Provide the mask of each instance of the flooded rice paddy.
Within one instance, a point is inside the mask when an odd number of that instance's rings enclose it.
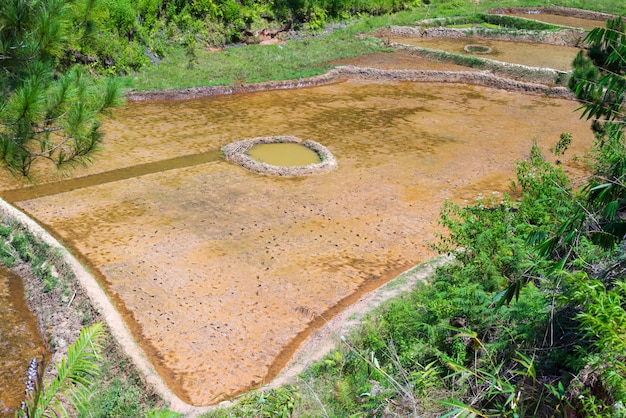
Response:
[[[441,50],[455,53],[500,61],[515,64],[520,64],[528,66],[550,68],[563,71],[570,71],[572,62],[580,49],[573,47],[544,44],[465,38],[457,39],[443,38],[399,37],[393,36],[392,41],[397,43]],[[468,44],[487,46],[493,50],[488,54],[471,54],[463,49]]]
[[[67,245],[97,276],[160,374],[181,399],[196,405],[206,405],[265,382],[275,376],[310,332],[363,294],[434,255],[428,244],[434,242],[439,209],[446,198],[460,203],[508,189],[516,160],[526,157],[534,140],[547,152],[565,130],[574,136],[569,156],[582,156],[593,140],[587,123],[578,119],[576,102],[506,92],[477,86],[396,82],[349,81],[342,83],[305,89],[272,91],[177,102],[130,103],[105,122],[104,149],[93,166],[77,169],[71,178],[49,175],[39,177],[40,186],[23,191],[10,177],[2,178],[3,196],[37,220]],[[278,178],[255,174],[224,160],[217,151],[225,145],[248,137],[291,135],[316,141],[328,147],[340,162],[338,170],[319,176]],[[580,163],[566,162],[564,167],[574,173],[581,169]]]

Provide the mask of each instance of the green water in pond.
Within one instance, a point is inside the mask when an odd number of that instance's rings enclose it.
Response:
[[[256,161],[276,166],[282,166],[286,167],[295,166],[304,166],[312,164],[317,164],[321,162],[319,155],[314,151],[304,145],[297,143],[270,143],[268,144],[256,144],[247,151],[247,155]]]

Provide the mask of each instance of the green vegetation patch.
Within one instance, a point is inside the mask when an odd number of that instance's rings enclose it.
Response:
[[[454,28],[463,29],[479,27],[489,29],[498,29],[502,28],[498,25],[488,23],[484,22],[479,22],[475,23],[471,23],[457,24],[447,25],[447,27]]]
[[[139,90],[155,90],[217,85],[230,85],[263,81],[305,78],[325,73],[329,68],[328,63],[334,60],[353,57],[386,50],[382,40],[371,37],[357,38],[341,33],[337,33],[323,38],[317,37],[288,41],[284,44],[272,45],[252,45],[245,47],[230,47],[217,52],[198,51],[193,64],[181,49],[176,51],[159,65],[124,79],[126,86]]]

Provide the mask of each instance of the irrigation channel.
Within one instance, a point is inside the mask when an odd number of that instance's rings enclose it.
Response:
[[[187,100],[130,102],[103,123],[105,134],[103,149],[93,166],[77,168],[70,176],[36,173],[36,187],[0,174],[0,195],[52,233],[95,275],[152,364],[169,387],[181,400],[193,405],[209,405],[268,382],[281,371],[304,340],[334,315],[403,271],[436,255],[428,246],[436,240],[438,212],[446,198],[458,203],[471,202],[482,196],[499,198],[509,189],[516,161],[525,157],[535,141],[547,156],[562,132],[570,132],[574,140],[562,165],[575,179],[586,173],[582,160],[593,139],[588,123],[579,119],[576,101],[467,84],[423,83],[378,79],[352,79],[308,88],[264,91]],[[224,145],[247,138],[287,135],[316,141],[333,152],[339,168],[326,174],[301,177],[276,177],[252,173],[225,160],[219,151]],[[362,57],[363,66],[422,70],[419,58],[391,53]],[[538,56],[550,55],[539,47]]]

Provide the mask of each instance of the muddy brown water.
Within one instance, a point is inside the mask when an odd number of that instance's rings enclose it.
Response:
[[[510,63],[536,67],[550,68],[563,71],[570,71],[572,62],[580,49],[573,47],[544,44],[467,38],[455,39],[443,38],[393,37],[392,41],[397,43],[435,49]],[[488,54],[472,54],[464,50],[465,46],[470,44],[490,47],[493,51]]]
[[[246,154],[256,161],[271,165],[283,167],[304,166],[312,164],[317,164],[321,162],[319,155],[314,151],[304,145],[296,143],[270,143],[268,144],[256,144],[249,149]]]
[[[541,13],[518,13],[514,14],[507,14],[510,16],[520,17],[522,18],[534,20],[547,23],[576,28],[581,28],[586,30],[590,30],[599,27],[605,27],[605,21],[601,20],[592,20],[575,17]]]
[[[26,382],[26,371],[32,358],[41,359],[45,349],[43,342],[39,336],[35,317],[29,310],[24,298],[24,289],[21,277],[7,269],[0,267],[0,325],[2,333],[0,340],[0,416],[13,416],[13,412],[17,409],[24,398],[24,393]]]
[[[435,255],[428,245],[434,241],[440,207],[446,198],[461,203],[508,190],[516,160],[526,157],[534,140],[545,150],[554,145],[563,131],[570,131],[574,137],[569,156],[582,156],[593,139],[587,123],[578,119],[575,102],[466,85],[350,81],[306,89],[272,91],[177,102],[130,103],[105,122],[104,149],[93,166],[77,169],[71,178],[49,174],[37,177],[40,187],[9,192],[22,186],[8,176],[0,178],[6,197],[60,238],[96,275],[124,317],[132,331],[172,390],[185,401],[204,406],[268,381],[284,366],[300,343],[311,331],[362,294],[388,281],[406,269]],[[328,147],[340,162],[336,172],[304,178],[275,178],[251,173],[222,159],[217,150],[229,142],[253,137],[291,135],[316,141]],[[564,167],[575,176],[581,171],[581,164],[567,160]]]

